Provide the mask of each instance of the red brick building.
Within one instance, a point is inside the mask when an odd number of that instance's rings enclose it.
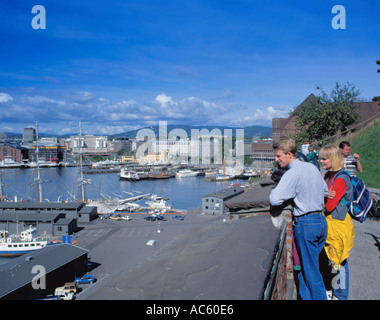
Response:
[[[27,159],[28,157],[28,150],[25,148],[17,146],[5,145],[0,145],[0,161],[4,160],[6,158],[10,158],[14,160],[19,163],[22,163],[22,159]]]
[[[357,111],[360,116],[360,122],[349,127],[358,129],[366,125],[377,118],[380,119],[380,108],[379,101],[371,101],[369,102],[361,102],[355,103],[357,107]],[[290,137],[292,135],[296,135],[297,131],[295,123],[296,121],[296,116],[291,115],[287,118],[272,118],[272,137],[275,142],[278,139],[282,136]],[[317,98],[311,93],[297,108],[312,101]]]

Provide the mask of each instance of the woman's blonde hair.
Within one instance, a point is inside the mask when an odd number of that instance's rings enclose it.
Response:
[[[320,150],[319,157],[322,159],[330,159],[332,162],[332,166],[331,171],[335,171],[334,172],[338,171],[342,169],[344,165],[344,161],[341,153],[337,145],[327,145]]]

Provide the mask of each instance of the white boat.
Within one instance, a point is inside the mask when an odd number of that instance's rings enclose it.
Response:
[[[216,177],[217,172],[215,171],[217,170],[209,170],[205,172],[205,178],[211,178]]]
[[[156,195],[152,195],[150,198],[150,200],[146,201],[146,203],[149,207],[150,209],[157,210],[162,213],[169,211],[170,211],[173,209],[173,205],[168,205],[164,199]]]
[[[93,163],[92,163],[91,167],[94,168],[99,168],[118,165],[121,163],[119,161],[115,160],[111,160],[107,159],[107,160],[97,162]]]
[[[244,169],[241,167],[226,167],[222,169],[219,169],[219,174],[227,176],[233,178],[241,175]]]
[[[19,256],[45,247],[48,245],[53,243],[49,237],[37,237],[37,229],[33,227],[29,227],[29,228],[21,232],[21,235],[16,235],[8,236],[8,231],[1,231],[0,242],[0,256]]]
[[[188,169],[182,169],[184,170],[180,170],[176,175],[177,178],[187,177],[191,177],[199,175],[198,174],[198,172]]]
[[[11,157],[5,157],[0,163],[0,168],[18,168],[22,166],[22,164],[21,164],[16,161]]]
[[[57,167],[59,164],[55,162],[43,160],[39,160],[38,162],[38,166],[41,167]],[[37,163],[36,161],[32,161],[32,162],[27,163],[27,166],[31,168],[35,168],[37,167]]]
[[[119,211],[135,212],[141,210],[141,206],[139,204],[135,203],[125,203],[120,205],[114,210]]]
[[[250,169],[246,170],[245,170],[243,174],[243,176],[248,178],[253,177],[257,177],[259,176],[257,172],[257,171]]]
[[[136,181],[140,180],[140,178],[137,173],[133,171],[127,170],[124,168],[123,167],[120,171],[119,175],[119,179],[122,180],[132,181]]]
[[[230,180],[234,179],[235,176],[231,175],[227,175],[219,174],[216,176],[216,181],[219,181]]]

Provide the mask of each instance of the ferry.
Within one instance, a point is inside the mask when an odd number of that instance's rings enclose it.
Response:
[[[29,227],[29,228],[21,232],[20,236],[16,235],[8,236],[8,231],[0,231],[0,256],[19,256],[45,247],[50,244],[53,244],[48,237],[37,237],[36,233],[37,229],[33,227]]]

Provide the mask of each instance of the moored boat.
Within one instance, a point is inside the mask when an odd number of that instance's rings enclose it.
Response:
[[[119,179],[121,180],[134,181],[139,181],[140,179],[139,175],[135,172],[133,171],[127,170],[124,168],[123,167],[120,171],[119,175]]]
[[[21,232],[21,235],[14,235],[8,236],[6,231],[0,231],[0,256],[19,256],[42,248],[55,243],[48,237],[37,237],[36,233],[38,229],[31,227]]]
[[[23,166],[21,165],[23,164],[19,163],[12,158],[10,157],[5,157],[0,163],[0,168],[19,168]]]
[[[184,170],[180,170],[176,175],[177,178],[187,177],[191,177],[199,175],[198,174],[198,172],[188,169],[182,169]]]

